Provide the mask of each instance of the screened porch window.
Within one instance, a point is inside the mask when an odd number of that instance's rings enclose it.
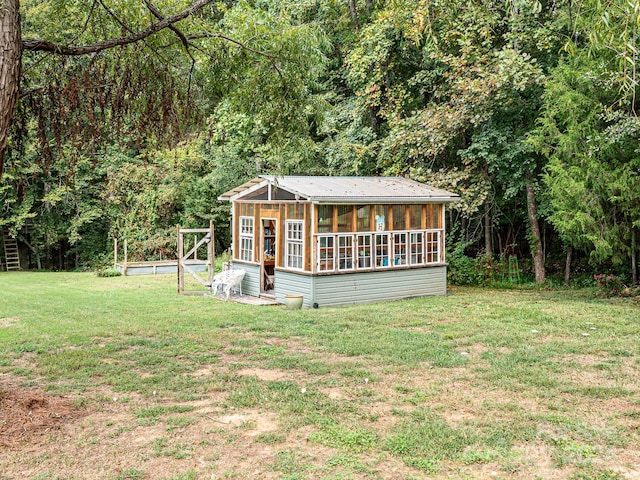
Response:
[[[303,269],[303,253],[304,249],[303,240],[303,221],[286,221],[286,267],[293,269]]]
[[[357,231],[362,232],[371,231],[371,205],[364,205],[356,207],[357,217]]]
[[[334,231],[333,222],[333,205],[320,205],[317,210],[318,218],[318,233],[329,233]]]
[[[338,213],[337,217],[338,221],[338,232],[350,232],[354,231],[353,220],[353,205],[339,205],[337,207]]]
[[[239,256],[240,260],[254,262],[254,217],[240,217],[240,249]]]
[[[392,205],[393,226],[393,230],[406,230],[405,206],[403,205]]]
[[[422,228],[422,205],[411,205],[408,207],[409,213],[409,228],[413,230],[417,230]]]

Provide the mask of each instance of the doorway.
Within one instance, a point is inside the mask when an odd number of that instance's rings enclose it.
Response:
[[[261,293],[268,294],[274,294],[275,282],[275,269],[277,246],[277,223],[276,219],[270,218],[262,218],[262,238],[261,269],[262,273],[261,278]]]

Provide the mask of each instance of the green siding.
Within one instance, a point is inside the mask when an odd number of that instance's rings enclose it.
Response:
[[[308,307],[313,306],[313,282],[316,277],[289,272],[276,270],[274,279],[275,285],[275,298],[278,303],[284,303],[284,296],[287,294],[303,294],[303,306]]]
[[[284,303],[284,295],[289,294],[300,294],[304,296],[303,305],[311,308],[315,302],[320,307],[376,302],[421,296],[446,294],[446,267],[442,266],[413,269],[397,269],[381,271],[328,275],[312,276],[282,271],[275,271],[275,295],[277,303]]]
[[[259,297],[260,295],[260,266],[240,263],[235,263],[234,261],[232,268],[238,270],[240,269],[245,270],[245,275],[242,282],[242,291],[243,295],[247,295]]]
[[[446,295],[446,266],[413,269],[391,270],[315,277],[315,301],[320,307],[327,306],[374,302],[430,295]]]

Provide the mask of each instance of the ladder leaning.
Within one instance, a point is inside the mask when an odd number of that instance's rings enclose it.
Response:
[[[19,249],[18,244],[16,238],[10,236],[6,230],[3,233],[3,238],[5,261],[6,271],[15,270],[21,270]]]

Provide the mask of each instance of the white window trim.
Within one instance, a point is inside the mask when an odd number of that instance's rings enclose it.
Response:
[[[321,234],[317,236],[317,272],[334,272],[336,269],[336,236],[333,234]],[[331,248],[332,253],[331,257],[321,258],[321,252],[323,248],[326,249]],[[331,239],[332,243],[331,247],[321,247],[321,240],[325,238]],[[332,268],[321,268],[322,261],[331,262]]]
[[[351,271],[355,270],[355,263],[356,259],[355,254],[355,248],[356,240],[353,233],[347,233],[343,234],[336,234],[337,244],[337,271]],[[341,246],[340,241],[341,238],[351,238],[351,243],[350,247],[351,251],[350,259],[351,263],[351,266],[346,268],[341,268],[340,265],[341,260],[340,253]]]
[[[420,266],[426,264],[426,257],[425,253],[426,247],[426,242],[427,232],[423,230],[415,230],[409,232],[409,249],[408,253],[409,257],[409,266]],[[414,253],[417,255],[421,255],[422,261],[413,263],[412,259],[413,255],[413,247],[415,243],[412,240],[412,235],[417,234],[422,236],[421,247],[421,251]]]
[[[285,268],[298,271],[304,271],[304,266],[305,239],[304,232],[304,224],[303,220],[285,220]],[[294,245],[300,247],[300,267],[292,266],[291,263],[291,259],[292,255],[290,253],[289,247]],[[290,231],[289,227],[293,225],[298,225],[301,239],[294,238],[290,238]]]
[[[442,253],[442,241],[444,230],[440,229],[430,229],[425,231],[425,248],[425,264],[430,265],[439,264],[443,262]],[[428,245],[427,236],[430,234],[435,234],[435,243],[436,247],[435,250],[429,250]],[[435,261],[431,262],[427,261],[428,257],[431,253],[435,253]]]
[[[247,216],[239,216],[239,230],[240,236],[239,249],[238,254],[239,260],[244,261],[254,262],[255,239],[255,221],[253,217]],[[246,249],[243,249],[243,240],[249,241],[251,248],[250,250]],[[244,221],[249,221],[251,233],[247,233],[245,230],[246,224],[245,226]],[[250,251],[250,259],[243,258],[243,252]]]
[[[359,232],[355,235],[356,255],[357,255],[354,261],[356,268],[362,270],[368,270],[373,268],[373,234],[370,232]],[[361,249],[368,250],[368,255],[364,256],[360,256]],[[361,245],[361,239],[368,239],[368,245],[366,241]],[[362,258],[363,260],[363,266],[360,265]],[[368,258],[368,262],[364,261]],[[368,267],[366,264],[368,263]]]
[[[392,235],[393,261],[392,262],[394,267],[402,267],[409,266],[409,239],[409,233],[406,231],[396,230],[392,232]],[[399,254],[396,258],[396,248],[401,245],[404,245],[404,254]],[[396,236],[400,236],[404,234],[404,242],[400,242],[396,243]],[[404,263],[396,263],[396,260],[402,259],[400,258],[404,258]]]
[[[374,233],[373,245],[374,253],[374,268],[379,269],[387,269],[393,267],[391,259],[391,232],[387,231],[380,231]],[[386,250],[386,255],[382,256],[383,261],[383,265],[377,265],[378,259],[377,249],[378,245],[377,240],[378,236],[386,236],[386,240],[385,244]],[[387,261],[387,265],[384,265],[384,261],[385,257]]]
[[[348,272],[360,270],[382,270],[441,265],[445,262],[443,256],[444,229],[420,229],[418,230],[397,230],[362,232],[326,233],[314,235],[317,249],[316,260],[316,272],[320,273],[335,272]],[[333,236],[334,246],[334,268],[330,270],[321,270],[319,266],[321,261],[320,254],[320,238],[329,238]],[[371,267],[358,267],[358,236],[371,236],[371,245],[370,249]],[[351,268],[340,268],[340,241],[341,237],[351,237]],[[422,234],[422,262],[412,263],[411,256],[412,245],[411,234]],[[405,243],[404,258],[406,263],[395,264],[396,235],[404,235]],[[380,258],[387,259],[387,265],[377,265],[379,258],[377,254],[377,240],[380,235],[385,235],[387,240],[384,244],[386,248],[386,254]],[[434,248],[430,251],[427,239],[429,235],[434,235]],[[433,256],[434,261],[428,261],[429,253]]]

